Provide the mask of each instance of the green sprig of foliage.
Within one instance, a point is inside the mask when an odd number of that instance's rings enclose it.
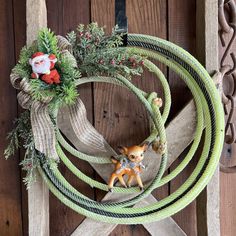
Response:
[[[8,147],[5,150],[4,155],[6,159],[15,154],[18,149],[22,146],[25,148],[26,149],[24,159],[21,161],[20,165],[22,165],[22,169],[26,171],[26,175],[23,180],[27,186],[28,189],[32,183],[36,180],[36,177],[35,170],[39,164],[39,160],[37,158],[36,151],[34,147],[33,137],[30,124],[30,113],[29,111],[25,111],[14,122],[14,129],[8,134],[9,143]],[[23,146],[21,143],[21,141],[23,141]]]
[[[59,50],[57,44],[57,39],[53,32],[49,29],[47,28],[45,28],[39,31],[37,40],[38,48],[39,51],[48,54],[55,54],[57,58],[59,54]]]
[[[35,53],[37,50],[37,44],[34,42],[32,45],[27,47],[28,46],[23,47],[21,50],[18,62],[14,68],[13,67],[13,72],[17,74],[22,78],[30,78],[30,75],[32,71],[31,67],[29,63],[29,60],[33,53]]]
[[[144,58],[138,55],[132,55],[127,51],[125,47],[119,47],[122,43],[122,34],[117,34],[118,27],[116,25],[113,29],[111,35],[106,36],[103,27],[98,27],[97,23],[92,23],[85,27],[82,23],[78,26],[76,31],[77,32],[73,31],[66,35],[68,40],[72,46],[73,53],[78,63],[79,69],[81,73],[88,76],[97,75],[114,75],[115,73],[119,73],[125,76],[126,78],[131,79],[131,75],[140,75],[143,71],[142,67]]]
[[[57,165],[55,161],[50,159],[44,158],[44,155],[35,149],[35,145],[33,137],[32,129],[30,121],[30,111],[26,111],[21,114],[19,118],[15,119],[14,123],[14,127],[12,131],[10,132],[8,136],[9,144],[5,150],[4,153],[5,158],[7,159],[15,154],[18,149],[22,147],[25,149],[25,153],[24,158],[19,164],[23,167],[21,168],[26,171],[26,174],[22,181],[27,185],[27,190],[36,180],[36,168],[40,165],[40,161],[43,159],[45,160],[45,164],[49,164],[49,162],[52,167],[53,166]]]

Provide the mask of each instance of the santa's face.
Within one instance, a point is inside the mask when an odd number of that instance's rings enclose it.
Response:
[[[39,56],[36,57],[32,59],[30,63],[32,67],[33,72],[40,74],[46,74],[50,73],[50,68],[51,62],[48,55],[46,53],[45,55]]]

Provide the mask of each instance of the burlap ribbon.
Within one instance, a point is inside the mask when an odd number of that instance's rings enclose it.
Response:
[[[17,94],[18,101],[22,108],[30,110],[30,116],[33,136],[35,144],[35,148],[39,151],[44,154],[48,157],[57,160],[59,159],[56,150],[57,140],[56,142],[55,128],[49,115],[49,104],[53,97],[44,97],[41,101],[37,101],[32,99],[32,90],[28,79],[22,78],[16,73],[12,72],[10,76],[11,82],[14,88],[15,88],[21,91]],[[86,117],[86,110],[81,100],[77,99],[74,105],[68,107],[71,125],[75,132],[76,138],[86,143],[88,139],[92,140],[93,146],[101,151],[105,148],[101,143],[96,141],[97,138],[100,141],[104,138],[97,133],[91,132],[87,135],[86,130],[89,125],[91,126]],[[77,67],[76,60],[71,53],[71,45],[65,38],[61,36],[57,36],[58,44],[59,49],[62,54],[62,56],[69,57],[72,66]],[[92,127],[89,127],[90,130],[93,130]]]

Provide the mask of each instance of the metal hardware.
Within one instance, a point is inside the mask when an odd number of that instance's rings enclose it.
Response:
[[[236,121],[234,120],[236,112],[236,57],[235,53],[232,48],[236,41],[236,4],[234,0],[219,0],[219,24],[220,28],[219,32],[219,36],[222,48],[224,51],[222,57],[220,61],[220,72],[221,74],[222,88],[225,82],[230,82],[231,91],[227,92],[222,89],[222,101],[226,117],[225,138],[225,151],[221,158],[221,163],[220,167],[221,171],[228,173],[235,172],[236,170],[236,161],[232,161],[231,151],[227,153],[227,150],[231,150],[232,146],[236,141],[236,134],[235,125]],[[231,61],[226,59],[231,58]]]
[[[127,42],[128,26],[128,21],[126,15],[126,0],[115,0],[115,24],[118,25],[118,30],[115,32],[122,34],[123,42],[123,46],[127,46]]]

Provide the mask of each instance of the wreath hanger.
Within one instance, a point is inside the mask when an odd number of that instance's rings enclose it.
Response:
[[[128,28],[128,20],[126,14],[126,0],[115,0],[115,24],[118,26],[117,33],[121,33],[122,35],[123,42],[123,46],[127,46],[127,42]]]

